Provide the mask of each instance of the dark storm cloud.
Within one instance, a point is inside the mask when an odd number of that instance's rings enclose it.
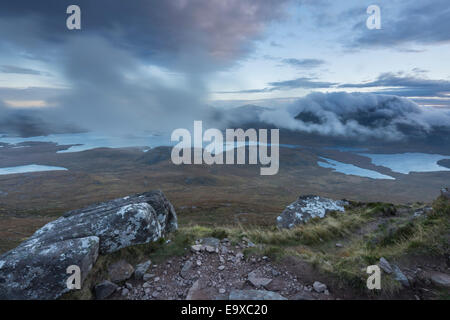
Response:
[[[281,16],[283,5],[287,0],[189,0],[160,1],[156,0],[128,1],[115,0],[101,1],[79,0],[75,3],[80,6],[82,18],[82,31],[68,31],[65,25],[66,9],[74,1],[60,0],[34,1],[30,0],[18,0],[13,2],[1,2],[0,7],[0,17],[4,20],[3,24],[15,25],[15,35],[9,35],[5,32],[1,32],[6,38],[24,45],[27,39],[37,37],[40,41],[58,43],[67,40],[74,32],[99,35],[114,42],[126,50],[160,63],[189,67],[189,62],[184,60],[183,54],[196,54],[199,61],[194,61],[192,67],[211,66],[207,64],[206,58],[213,60],[216,64],[225,63],[246,53],[252,48],[251,41],[260,36],[266,23]],[[35,55],[39,57],[38,45],[35,40],[30,42],[31,49],[35,49]]]
[[[0,134],[12,134],[24,137],[47,135],[54,133],[79,132],[81,131],[79,128],[62,118],[57,117],[52,111],[47,109],[43,110],[25,109],[14,109],[7,107],[0,99]]]
[[[206,84],[211,73],[230,66],[253,50],[253,41],[262,38],[265,27],[269,22],[282,17],[284,5],[288,0],[178,0],[168,1],[152,0],[130,1],[113,0],[103,1],[79,0],[75,2],[63,0],[34,1],[19,0],[0,3],[0,50],[11,55],[23,55],[28,58],[44,60],[60,73],[69,88],[49,97],[46,101],[53,106],[50,119],[72,120],[83,129],[119,132],[161,129],[169,130],[174,127],[192,125],[192,119],[210,119],[210,111],[205,107],[208,94]],[[69,31],[66,27],[66,7],[75,3],[81,7],[81,30]],[[170,84],[156,72],[146,69],[150,66],[156,66],[181,79],[182,85]],[[42,115],[46,111],[28,111]],[[9,116],[15,115],[6,110]]]
[[[289,58],[281,60],[284,63],[290,65],[297,68],[304,69],[309,69],[316,68],[322,66],[325,62],[324,60],[318,59],[304,59]]]

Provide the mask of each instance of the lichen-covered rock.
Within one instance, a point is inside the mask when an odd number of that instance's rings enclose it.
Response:
[[[157,240],[169,232],[177,229],[177,220],[174,208],[165,197],[161,191],[154,191],[113,200],[66,213],[63,217],[49,223],[37,231],[28,241],[24,242],[19,246],[32,247],[38,244],[42,245],[68,239],[80,238],[90,236],[96,236],[100,238],[100,254],[110,253],[131,245],[146,243]]]
[[[69,212],[58,219],[49,223],[37,231],[27,240],[14,249],[0,256],[0,299],[54,299],[68,291],[65,281],[69,276],[66,272],[66,268],[70,265],[77,265],[81,268],[83,280],[95,262],[98,254],[104,254],[113,252],[128,246],[156,241],[169,232],[177,229],[177,217],[173,207],[161,191],[153,191],[93,205],[83,209]]]
[[[0,300],[7,299],[37,299],[42,300],[55,299],[59,297],[70,290],[67,285],[67,280],[72,275],[67,273],[67,267],[74,265],[79,266],[81,273],[81,282],[85,279],[97,259],[99,247],[99,238],[94,236],[89,237],[65,240],[42,246],[37,245],[29,247],[21,246],[12,250],[0,257]]]
[[[280,216],[277,217],[277,224],[279,228],[291,228],[299,224],[305,223],[311,219],[316,217],[323,218],[329,211],[336,211],[345,212],[345,207],[348,203],[342,200],[334,200],[313,195],[308,195],[299,197],[298,200],[286,207]]]

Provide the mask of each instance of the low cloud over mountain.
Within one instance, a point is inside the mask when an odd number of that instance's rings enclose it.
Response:
[[[423,136],[434,134],[438,130],[450,130],[450,110],[430,107],[421,107],[409,99],[396,96],[367,93],[347,93],[343,92],[327,93],[320,93],[316,92],[299,99],[287,107],[265,110],[259,113],[259,120],[282,129],[333,136],[349,137],[357,139],[377,138],[391,140],[400,140],[412,136]]]

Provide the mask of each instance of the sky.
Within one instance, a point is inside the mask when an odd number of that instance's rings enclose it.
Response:
[[[247,104],[275,106],[292,102],[313,93],[353,92],[386,94],[409,98],[422,107],[449,108],[450,103],[450,7],[447,0],[412,1],[400,0],[347,0],[343,1],[313,0],[176,0],[167,1],[147,0],[127,2],[122,1],[54,0],[9,0],[0,2],[0,127],[26,126],[32,135],[36,122],[50,123],[58,130],[71,125],[92,129],[119,130],[128,128],[155,129],[181,126],[184,122],[207,116],[214,121],[210,106],[232,107]],[[66,7],[76,3],[81,9],[81,30],[68,30],[66,26]],[[366,25],[368,5],[379,5],[381,12],[381,29],[369,30]]]

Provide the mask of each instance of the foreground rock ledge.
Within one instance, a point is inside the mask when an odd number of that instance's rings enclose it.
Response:
[[[97,204],[80,210],[70,211],[60,218],[46,225],[37,231],[27,240],[14,249],[0,256],[0,299],[55,299],[67,292],[66,280],[70,275],[66,273],[67,267],[71,265],[80,266],[82,279],[84,280],[94,264],[99,254],[104,254],[113,252],[128,246],[156,241],[168,233],[178,228],[176,214],[174,208],[161,191],[153,191]]]

